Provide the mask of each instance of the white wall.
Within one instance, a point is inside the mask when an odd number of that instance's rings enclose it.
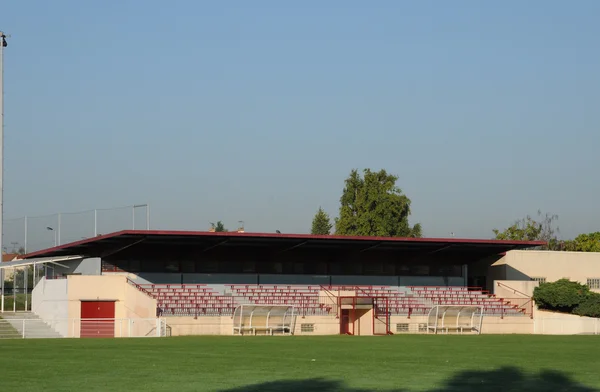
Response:
[[[45,322],[52,325],[55,330],[63,336],[67,336],[69,327],[67,319],[68,319],[68,283],[66,279],[62,279],[48,280],[43,277],[33,290],[32,295],[32,312],[37,315]]]
[[[547,282],[552,282],[562,278],[566,278],[583,284],[587,284],[587,278],[595,279],[600,278],[600,252],[570,252],[548,251],[536,251],[528,250],[526,251],[511,251],[492,265],[489,274],[490,278],[494,280],[517,280],[524,281],[533,278],[545,278]]]
[[[560,313],[537,310],[534,314],[534,334],[559,335],[568,335],[589,334],[600,335],[600,319]]]

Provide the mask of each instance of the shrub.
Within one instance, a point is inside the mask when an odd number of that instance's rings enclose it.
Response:
[[[574,313],[581,316],[594,317],[600,317],[600,294],[591,292],[588,296],[580,305],[575,308]]]
[[[565,279],[562,279],[555,282],[549,283],[544,283],[534,289],[533,298],[540,309],[550,310],[571,313],[590,296],[589,288],[585,285]]]

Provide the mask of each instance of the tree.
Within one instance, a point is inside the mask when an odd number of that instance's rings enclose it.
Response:
[[[18,255],[25,255],[25,249],[22,245],[21,248],[20,246],[17,252]]]
[[[571,313],[588,298],[590,291],[588,287],[577,282],[571,281],[567,279],[562,279],[551,283],[543,283],[534,289],[533,298],[540,309]]]
[[[590,292],[587,298],[583,301],[575,308],[574,313],[581,316],[593,317],[600,318],[600,293]]]
[[[586,234],[581,234],[577,236],[574,240],[565,241],[564,245],[563,250],[567,251],[590,252],[600,252],[600,232],[596,232],[592,233]]]
[[[216,223],[217,224],[211,223],[211,231],[218,232],[225,232],[229,231],[227,230],[221,220]]]
[[[422,229],[420,223],[411,228],[408,221],[411,201],[396,185],[397,176],[389,174],[384,170],[374,172],[369,169],[364,169],[362,178],[357,169],[353,169],[345,182],[345,186],[340,201],[339,218],[336,219],[336,234],[343,235],[396,237],[421,237]]]
[[[560,249],[560,244],[557,238],[557,233],[559,233],[559,228],[555,227],[555,223],[558,219],[557,215],[547,213],[543,216],[541,210],[538,210],[538,220],[534,219],[529,215],[525,218],[516,221],[510,226],[502,231],[496,229],[492,229],[495,235],[495,239],[502,240],[533,241],[545,241],[548,245],[541,247],[545,249],[557,250]]]
[[[312,222],[311,234],[316,235],[329,235],[333,226],[330,221],[329,216],[320,206]]]

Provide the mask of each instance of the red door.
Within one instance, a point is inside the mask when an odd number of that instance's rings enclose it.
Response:
[[[115,327],[115,301],[81,301],[81,318],[80,337],[84,338],[88,338],[92,337],[96,338],[103,337],[114,337]]]
[[[342,334],[346,334],[350,333],[350,327],[349,329],[350,319],[349,310],[347,309],[343,309],[340,321],[340,333]]]

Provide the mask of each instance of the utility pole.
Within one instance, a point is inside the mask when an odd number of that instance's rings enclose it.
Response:
[[[4,48],[7,46],[6,35],[0,30],[0,258],[2,255],[1,251],[3,248],[2,242],[3,236],[3,191],[4,157],[4,100],[3,102],[4,94],[4,90],[3,81],[4,77],[3,64],[3,54]],[[4,274],[0,273],[0,312],[4,312]]]

